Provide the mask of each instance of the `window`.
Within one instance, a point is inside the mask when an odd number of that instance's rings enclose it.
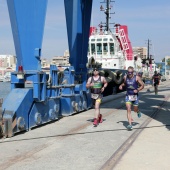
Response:
[[[97,43],[97,54],[102,54],[102,44],[101,43]]]
[[[110,54],[114,54],[114,43],[110,43]]]
[[[97,39],[97,41],[102,41],[101,37],[100,39]]]
[[[108,50],[108,44],[107,43],[103,43],[103,53],[106,54],[107,54]]]
[[[95,44],[92,43],[91,46],[91,53],[94,54],[95,52]]]

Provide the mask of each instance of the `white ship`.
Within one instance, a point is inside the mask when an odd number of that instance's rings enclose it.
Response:
[[[99,32],[96,27],[91,27],[90,30],[89,44],[88,53],[88,61],[89,67],[94,64],[101,65],[102,70],[103,70],[109,74],[110,76],[110,79],[114,77],[115,80],[117,78],[121,79],[123,78],[119,76],[126,71],[129,66],[133,66],[134,68],[134,59],[132,47],[128,35],[128,30],[126,25],[115,24],[114,27],[114,31],[111,31],[109,27],[110,11],[110,0],[106,0],[106,8],[105,10],[101,5],[102,12],[103,10],[106,15],[106,22],[103,26],[103,24],[98,25],[100,26]],[[112,70],[113,76],[111,76],[109,70]],[[120,80],[116,83],[118,84],[121,82]]]
[[[11,82],[11,72],[6,72],[3,79],[3,82]]]

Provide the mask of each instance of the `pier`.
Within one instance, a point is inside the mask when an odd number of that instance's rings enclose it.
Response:
[[[159,91],[158,96],[154,94],[152,85],[146,85],[144,89],[140,92],[140,104],[139,106],[143,116],[139,118],[132,112],[133,119],[134,119],[132,131],[127,131],[126,127],[128,122],[127,121],[126,110],[124,100],[125,92],[105,97],[103,100],[101,107],[101,112],[103,115],[103,123],[96,127],[92,125],[94,110],[92,109],[67,117],[64,117],[56,121],[37,127],[26,133],[24,132],[17,134],[11,138],[0,139],[0,146],[1,150],[0,155],[0,169],[2,170],[6,169],[10,170],[21,169],[32,169],[37,170],[41,169],[74,170],[80,169],[85,170],[97,170],[101,169],[106,170],[127,170],[131,169],[142,170],[142,169],[157,170],[163,169],[168,170],[170,167],[170,144],[169,146],[170,137],[169,133],[170,127],[170,81],[168,80],[159,84]]]

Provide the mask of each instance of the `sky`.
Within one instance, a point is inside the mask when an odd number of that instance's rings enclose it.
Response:
[[[111,15],[111,22],[116,24],[117,23],[128,26],[129,38],[133,47],[147,47],[148,40],[150,40],[150,55],[152,55],[156,61],[159,61],[166,56],[170,56],[170,0],[117,0],[111,5],[113,6],[111,12],[116,14]],[[42,47],[42,58],[46,58],[49,59],[55,56],[61,56],[65,53],[63,52],[68,49],[67,33],[66,26],[64,6],[64,0],[48,0],[47,12],[46,17],[44,32]],[[15,51],[12,34],[8,11],[6,0],[0,0],[0,54],[10,54],[15,55]],[[104,8],[106,6],[102,2],[105,0],[93,0],[92,16],[91,21],[91,26],[98,26],[100,23],[105,21],[105,16],[100,10],[100,5],[102,4]]]

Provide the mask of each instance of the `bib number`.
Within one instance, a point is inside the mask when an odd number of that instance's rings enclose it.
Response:
[[[99,94],[95,94],[91,93],[91,98],[93,99],[97,99],[99,96]]]
[[[137,100],[137,95],[128,95],[128,97],[130,101],[134,101]]]

